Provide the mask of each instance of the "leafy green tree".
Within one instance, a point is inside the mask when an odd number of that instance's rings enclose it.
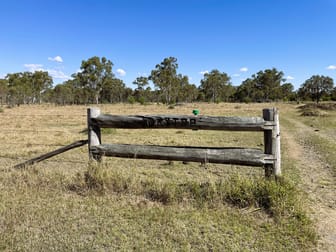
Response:
[[[8,90],[8,83],[6,79],[0,79],[0,105],[1,105],[6,102],[7,98]]]
[[[335,87],[332,92],[331,95],[331,99],[334,101],[336,101],[336,87]]]
[[[123,102],[125,99],[125,85],[123,81],[117,78],[108,78],[110,79],[106,80],[104,85],[102,89],[100,94],[102,101],[110,103],[114,103]]]
[[[210,73],[206,73],[205,72],[204,77],[201,81],[201,87],[200,85],[201,90],[203,90],[206,99],[213,102],[222,101],[228,101],[230,96],[233,94],[233,88],[230,82],[230,78],[227,74],[216,69],[214,69]]]
[[[299,97],[302,98],[308,97],[317,103],[319,103],[322,98],[324,97],[331,96],[332,94],[334,84],[332,78],[326,76],[314,75],[313,76],[305,81],[301,86],[299,90]]]
[[[147,77],[139,76],[141,77],[137,77],[136,80],[133,81],[133,84],[137,85],[137,89],[135,90],[144,90],[147,85],[149,84],[148,79],[148,77]]]
[[[259,71],[257,74],[252,76],[252,78],[254,78],[256,82],[256,88],[260,90],[261,90],[263,101],[267,101],[280,99],[281,95],[281,91],[280,86],[281,88],[281,83],[285,80],[284,78],[284,74],[282,71],[278,71],[275,67],[271,69],[267,69],[263,71]]]
[[[52,77],[51,77],[47,71],[35,71],[31,76],[31,89],[33,97],[32,98],[34,104],[37,100],[38,103],[41,103],[41,99],[43,92],[45,92],[52,87],[53,81]]]
[[[57,85],[53,90],[52,98],[54,103],[61,105],[74,104],[75,102],[75,95],[74,88],[72,80],[67,80],[69,81],[66,81],[62,84]]]
[[[137,77],[136,80],[133,81],[133,84],[137,85],[137,87],[135,90],[135,96],[137,101],[143,104],[150,99],[149,98],[150,87],[146,88],[145,87],[149,85],[149,82],[148,77],[139,76],[141,77]]]
[[[290,100],[294,100],[295,95],[294,92],[294,86],[290,83],[285,83],[283,84],[282,84],[280,88],[281,92],[280,91],[281,95],[281,99],[284,100],[288,101]]]
[[[256,82],[254,79],[250,78],[249,78],[242,82],[242,83],[237,89],[234,96],[236,101],[250,103],[248,102],[253,102],[257,101],[263,97],[263,96],[262,92],[258,89],[256,87]]]
[[[178,96],[177,100],[179,101],[186,102],[192,102],[196,100],[198,96],[198,91],[197,87],[193,84],[191,84],[190,85],[188,76],[180,74],[178,76],[177,75],[179,83]]]
[[[8,82],[8,98],[10,103],[19,105],[22,104],[27,104],[31,102],[32,98],[32,90],[31,85],[32,73],[28,72],[18,72],[20,73],[7,74],[6,78]]]
[[[273,68],[271,69],[267,69],[263,71],[260,71],[244,81],[242,83],[237,89],[235,95],[235,100],[243,102],[260,102],[280,100],[288,96],[292,93],[293,89],[292,84],[288,83],[282,84],[285,79],[283,78],[284,74],[283,72]]]
[[[72,76],[79,80],[82,87],[89,90],[93,96],[93,101],[98,104],[99,103],[100,95],[106,84],[110,82],[114,75],[112,72],[112,68],[113,64],[109,59],[108,61],[105,57],[99,58],[101,57],[94,56],[85,61],[85,60],[82,61],[80,69],[82,71]]]
[[[170,104],[171,103],[176,102],[177,97],[178,93],[178,85],[179,83],[177,75],[177,67],[178,69],[177,59],[173,57],[168,57],[170,58],[165,58],[161,63],[156,65],[155,69],[151,71],[151,76],[150,74],[149,79],[153,82],[155,86],[160,92],[163,96],[163,102],[166,103]]]
[[[52,87],[53,82],[51,77],[49,76],[48,72],[41,71],[37,71],[33,73],[29,72],[22,72],[10,74],[7,75],[6,78],[8,82],[8,96],[9,102],[13,104],[15,103],[19,105],[21,104],[36,103],[36,102],[41,103],[42,94]]]

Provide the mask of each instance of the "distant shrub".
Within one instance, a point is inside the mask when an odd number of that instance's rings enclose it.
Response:
[[[303,110],[302,111],[301,116],[308,116],[315,117],[324,116],[328,116],[328,113],[324,111],[322,111],[318,109],[305,109]]]
[[[143,96],[139,97],[139,100],[138,100],[141,105],[145,105],[146,103],[146,101],[144,97]]]
[[[133,104],[137,101],[136,100],[134,96],[129,96],[128,99],[128,103]]]

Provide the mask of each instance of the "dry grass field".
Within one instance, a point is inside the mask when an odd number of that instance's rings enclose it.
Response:
[[[222,251],[332,251],[336,244],[336,204],[335,200],[336,150],[336,110],[321,108],[308,108],[295,104],[185,104],[172,109],[164,105],[140,105],[136,104],[98,105],[103,114],[190,114],[196,107],[203,115],[230,116],[261,116],[263,108],[278,107],[280,112],[283,182],[265,181],[263,168],[224,165],[172,162],[152,160],[105,158],[100,165],[88,162],[87,146],[74,149],[22,170],[13,169],[14,165],[81,139],[86,139],[86,106],[71,106],[35,105],[0,109],[0,251],[7,251]],[[263,148],[263,135],[259,132],[200,131],[165,129],[130,130],[118,129],[102,129],[102,143],[123,143],[207,146],[227,146]],[[315,116],[300,116],[307,109],[323,111]]]

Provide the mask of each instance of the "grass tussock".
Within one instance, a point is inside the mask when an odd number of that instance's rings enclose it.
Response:
[[[317,109],[329,111],[333,111],[336,110],[336,103],[309,103],[301,106],[299,106],[299,109],[303,110],[308,109]]]
[[[234,207],[241,208],[245,208],[252,207],[261,209],[271,217],[278,219],[284,217],[306,218],[303,210],[302,203],[298,198],[299,193],[295,186],[290,182],[286,180],[282,180],[278,182],[261,178],[249,178],[235,174],[225,178],[210,182],[208,181],[201,182],[187,181],[183,183],[177,183],[173,181],[163,182],[158,179],[152,178],[142,178],[126,172],[115,171],[103,165],[90,165],[83,176],[77,176],[76,180],[71,184],[70,189],[87,195],[93,193],[102,195],[107,193],[128,194],[132,194],[143,197],[151,201],[160,203],[164,205],[175,204],[190,204],[194,207],[200,208],[207,207],[211,208],[229,204]]]
[[[327,111],[331,112],[332,111],[336,111],[336,103],[317,103],[319,104],[313,103],[309,103],[304,105],[298,107],[298,108],[300,112],[301,116],[318,117],[322,117],[329,116],[329,114]]]
[[[314,117],[321,117],[328,116],[328,113],[324,111],[317,109],[303,109],[301,112],[301,116]]]

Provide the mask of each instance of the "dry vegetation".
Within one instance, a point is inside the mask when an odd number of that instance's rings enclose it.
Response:
[[[323,235],[315,226],[319,219],[314,217],[309,209],[313,202],[303,200],[308,192],[303,184],[304,168],[300,163],[300,158],[293,155],[290,139],[299,140],[292,120],[299,120],[304,127],[311,127],[311,132],[307,132],[305,141],[314,141],[315,153],[320,153],[331,168],[336,172],[336,159],[327,151],[336,149],[335,142],[323,137],[335,134],[335,111],[328,111],[329,117],[317,117],[313,120],[300,116],[294,104],[207,104],[178,105],[173,109],[163,105],[100,105],[101,112],[112,114],[189,114],[197,107],[203,115],[261,116],[262,108],[275,106],[279,107],[282,132],[287,131],[283,138],[282,147],[284,181],[277,183],[265,180],[262,168],[208,164],[204,167],[197,163],[184,164],[177,162],[170,164],[164,161],[131,159],[105,158],[102,165],[88,164],[87,147],[72,150],[24,170],[14,170],[12,166],[27,159],[81,139],[86,139],[86,106],[59,107],[48,105],[5,108],[1,111],[0,140],[0,250],[10,251],[75,250],[103,251],[120,250],[145,250],[258,251],[283,251],[314,250],[318,240],[318,234]],[[103,142],[171,145],[236,146],[263,148],[263,138],[261,133],[241,132],[170,130],[137,130],[103,129]],[[328,178],[331,190],[335,190],[335,177]],[[335,211],[335,201],[331,206]]]

